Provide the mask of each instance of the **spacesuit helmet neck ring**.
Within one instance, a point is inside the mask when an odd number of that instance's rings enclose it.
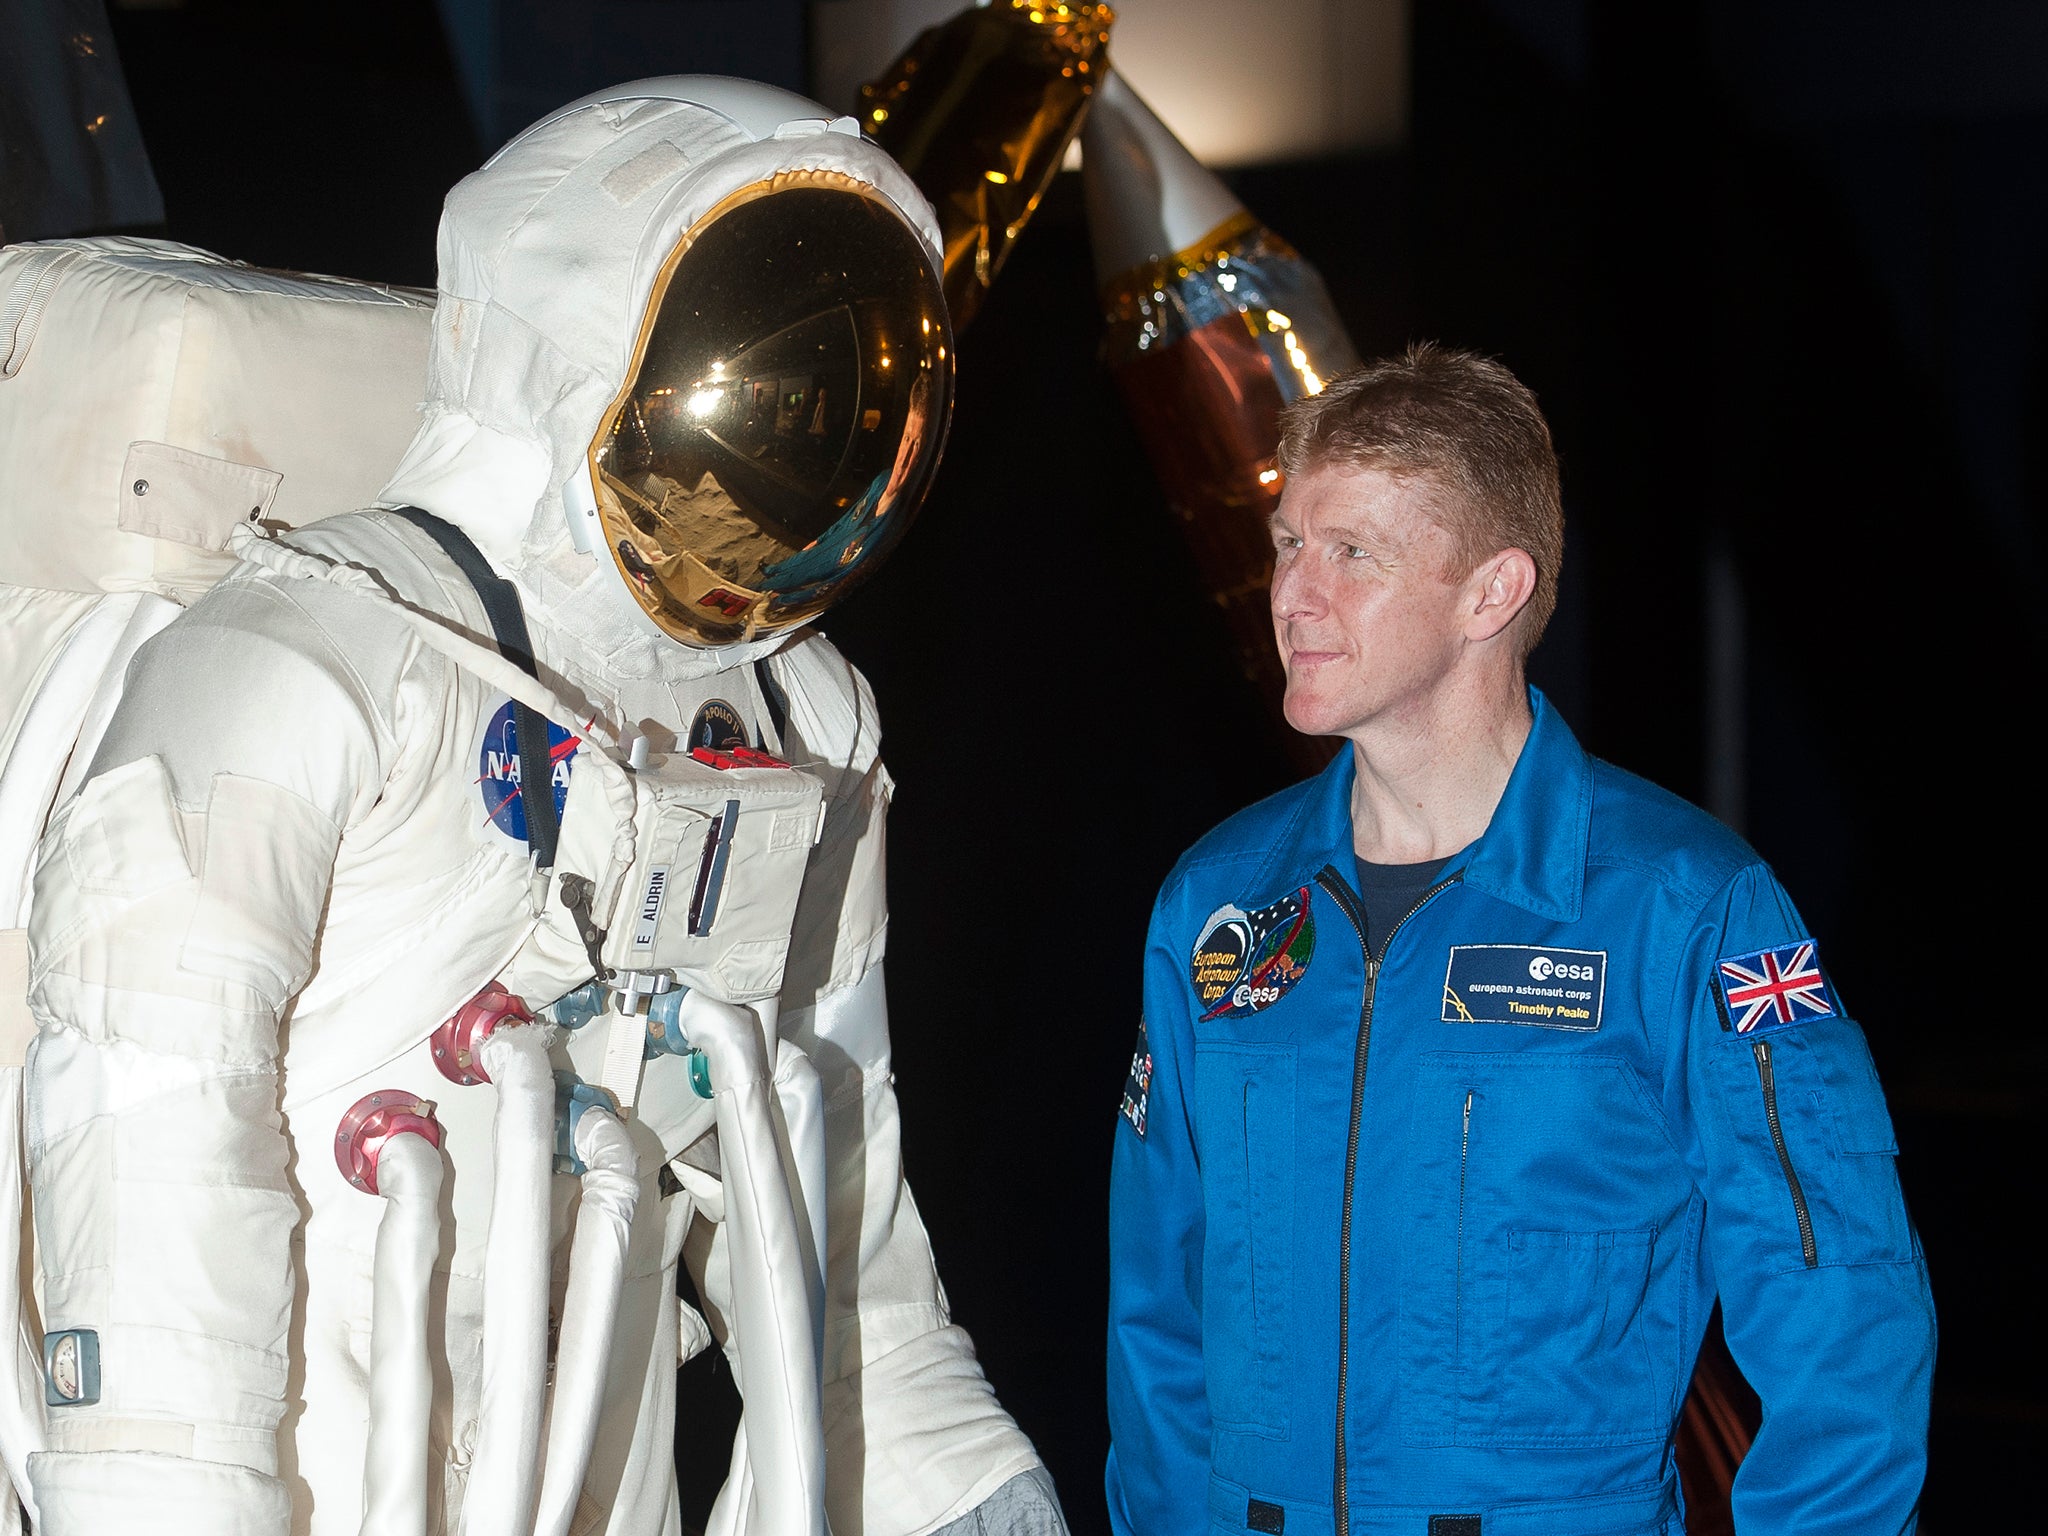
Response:
[[[917,229],[877,190],[841,172],[785,171],[724,197],[683,233],[656,277],[624,386],[603,417],[587,453],[590,481],[607,548],[632,599],[669,637],[711,648],[766,636],[811,620],[873,573],[915,519],[940,456],[952,404],[953,346],[938,269]]]

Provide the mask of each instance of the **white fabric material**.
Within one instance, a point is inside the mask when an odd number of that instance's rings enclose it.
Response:
[[[346,280],[255,271],[194,248],[156,240],[104,237],[0,248],[0,322],[13,298],[42,293],[32,337],[15,336],[11,369],[0,377],[0,583],[79,594],[144,589],[189,602],[232,567],[223,536],[252,512],[290,526],[368,503],[415,430],[430,334],[428,298],[417,292]],[[0,323],[0,354],[10,347]]]
[[[804,1241],[804,1275],[809,1294],[808,1309],[814,1332],[813,1357],[822,1357],[824,1318],[824,1256],[827,1250],[827,1215],[828,1159],[822,1088],[816,1068],[798,1047],[787,1041],[777,1041],[774,1081],[784,1140],[792,1203],[804,1226],[799,1235]]]
[[[10,758],[15,737],[30,703],[38,695],[48,666],[72,630],[97,604],[100,594],[44,591],[0,583],[0,763]]]
[[[287,1527],[291,1499],[282,1481],[241,1468],[166,1454],[110,1451],[85,1454],[46,1452],[32,1458],[29,1471],[43,1512],[37,1536],[268,1536]]]
[[[33,1490],[26,1475],[29,1457],[45,1447],[39,1341],[32,1332],[32,1313],[21,1290],[23,1207],[20,1179],[5,1176],[22,1165],[22,1069],[15,1066],[0,1067],[0,1158],[12,1168],[0,1168],[0,1326],[6,1326],[7,1336],[0,1346],[9,1356],[0,1370],[0,1453],[4,1453],[5,1484],[0,1486],[0,1502],[11,1504],[18,1497],[34,1519]],[[6,966],[0,963],[0,986],[10,983]]]
[[[613,1338],[622,1296],[630,1230],[638,1199],[637,1160],[626,1128],[609,1112],[588,1109],[576,1125],[575,1150],[584,1165],[570,1257],[535,1536],[568,1536],[599,1427]]]
[[[428,1525],[428,1443],[434,1384],[429,1353],[429,1307],[433,1265],[440,1246],[439,1200],[444,1172],[439,1150],[422,1136],[408,1133],[389,1138],[379,1150],[376,1183],[386,1205],[377,1233],[374,1264],[368,1431],[360,1536],[426,1536]]]
[[[479,1536],[527,1530],[531,1523],[540,1464],[540,1437],[546,1389],[554,1083],[539,1026],[500,1026],[484,1040],[477,1054],[498,1098],[494,1123],[490,1224],[484,1266],[482,1411],[479,1420],[471,1487],[463,1508],[463,1529]]]
[[[750,1482],[743,1490],[729,1483],[714,1507],[706,1536],[825,1536],[825,1451],[819,1385],[818,1345],[821,1321],[808,1216],[798,1208],[800,1186],[778,1135],[777,1094],[766,1043],[754,1014],[692,992],[683,1002],[679,1023],[687,1038],[707,1056],[716,1102],[731,1296],[728,1321],[739,1365]]]
[[[126,664],[143,641],[164,627],[177,612],[176,605],[147,593],[117,593],[99,599],[64,636],[21,714],[11,747],[0,767],[0,928],[15,927],[25,918],[34,850],[42,834],[69,764],[89,759],[120,692]]]
[[[622,772],[598,749],[629,734],[674,743],[716,702],[820,781],[825,830],[802,872],[771,1043],[754,1024],[744,1070],[728,1061],[713,1103],[695,1097],[682,1059],[648,1062],[628,1130],[638,1182],[596,1436],[572,1528],[608,1536],[657,1536],[675,1530],[676,1263],[684,1256],[748,1388],[744,1473],[764,1531],[817,1530],[821,1503],[870,1536],[923,1536],[1037,1461],[998,1404],[949,1316],[900,1163],[880,964],[886,938],[883,832],[889,789],[867,686],[821,637],[694,653],[645,632],[609,565],[568,551],[559,496],[618,386],[658,260],[697,208],[778,166],[831,166],[872,181],[930,233],[928,210],[876,150],[813,119],[756,142],[740,117],[686,107],[645,87],[638,98],[586,106],[516,143],[450,199],[427,418],[386,494],[457,521],[521,588],[543,669],[537,688],[477,654],[490,629],[469,586],[423,532],[381,513],[330,517],[262,548],[141,648],[78,798],[59,810],[40,853],[31,926],[30,1155],[48,1326],[96,1327],[110,1368],[102,1405],[53,1410],[49,1446],[29,1467],[50,1528],[356,1536],[367,1457],[373,1254],[383,1206],[344,1181],[330,1152],[337,1119],[366,1091],[391,1088],[437,1102],[448,1176],[432,1318],[429,1528],[453,1529],[503,1488],[478,1472],[495,1395],[484,1390],[494,1188],[496,1089],[452,1087],[433,1067],[428,1034],[491,978],[513,975],[529,1004],[546,1004],[588,976],[588,958],[550,944],[540,903],[558,898],[500,822],[513,785],[488,767],[506,693],[529,697],[587,742],[569,758],[564,846],[617,862]],[[604,1031],[590,1028],[549,1045],[549,1065],[597,1081]],[[657,1170],[687,1152],[702,1167],[705,1198],[657,1191]],[[787,729],[770,726],[757,659],[788,701]],[[568,1183],[558,1178],[545,1242],[567,1242]],[[811,1266],[823,1205],[823,1354]],[[624,205],[603,181],[631,161],[642,184]],[[685,161],[672,178],[646,180],[657,142]]]

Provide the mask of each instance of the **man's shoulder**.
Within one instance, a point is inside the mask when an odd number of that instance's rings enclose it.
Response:
[[[1761,862],[1759,856],[1740,836],[1708,812],[1644,778],[1598,758],[1590,758],[1592,801],[1588,845],[1588,864],[1635,871],[1683,899],[1703,901],[1741,871]]]
[[[1263,865],[1306,815],[1319,780],[1312,778],[1290,786],[1239,811],[1208,831],[1183,854],[1164,884],[1167,891],[1204,883],[1209,878],[1240,873]]]

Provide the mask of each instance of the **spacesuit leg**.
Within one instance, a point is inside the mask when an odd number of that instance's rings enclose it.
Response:
[[[940,1528],[933,1536],[1069,1536],[1068,1528],[1049,1472],[1042,1465],[1013,1477],[969,1514]]]

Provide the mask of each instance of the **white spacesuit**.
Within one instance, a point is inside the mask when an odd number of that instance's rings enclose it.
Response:
[[[240,531],[242,565],[140,649],[82,789],[53,819],[38,861],[30,926],[28,1128],[48,1414],[27,1478],[51,1536],[283,1536],[283,1532],[674,1533],[674,1366],[718,1334],[746,1401],[714,1530],[918,1536],[970,1516],[1021,1534],[1064,1530],[1036,1454],[995,1399],[947,1308],[901,1168],[882,981],[884,771],[867,687],[822,637],[800,631],[901,538],[936,464],[950,400],[950,350],[929,208],[884,154],[801,98],[732,82],[669,79],[622,87],[562,110],[516,139],[448,198],[425,421],[378,505],[275,537]],[[675,1299],[685,1255],[710,1321]]]

